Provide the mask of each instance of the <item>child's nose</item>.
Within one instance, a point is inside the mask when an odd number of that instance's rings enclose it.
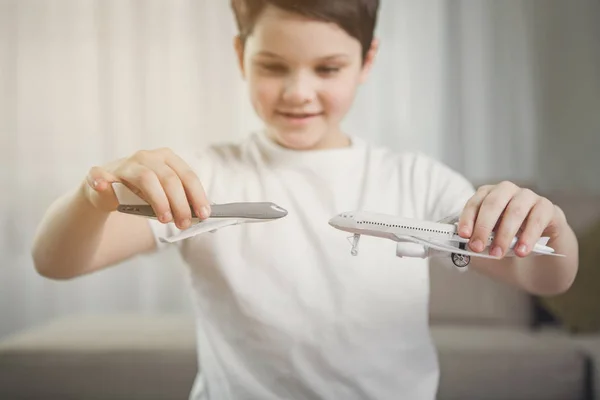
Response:
[[[283,99],[286,103],[295,104],[304,104],[313,100],[315,95],[315,88],[311,78],[305,75],[299,74],[287,79],[283,91]]]

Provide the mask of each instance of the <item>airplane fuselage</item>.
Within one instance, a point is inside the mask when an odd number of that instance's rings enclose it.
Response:
[[[337,229],[351,233],[386,238],[393,240],[399,236],[415,236],[440,240],[449,240],[459,238],[455,225],[399,217],[390,215],[366,212],[350,212],[337,215],[330,220],[329,224]]]
[[[242,223],[264,222],[268,220],[273,220],[285,217],[287,215],[287,211],[273,203],[267,202],[247,202],[243,203],[236,203],[216,204],[211,206],[211,214],[209,219],[234,219]],[[154,211],[149,204],[119,204],[118,211],[129,214],[143,216],[148,218],[157,219]],[[192,210],[192,216],[191,220],[192,224],[200,222],[200,221]]]
[[[356,249],[360,235],[366,235],[388,239],[398,242],[397,249],[397,254],[417,254],[422,257],[445,254],[447,250],[435,249],[435,244],[430,246],[425,243],[429,242],[441,244],[455,248],[461,251],[467,250],[468,239],[460,236],[457,231],[457,224],[452,224],[399,217],[391,215],[360,211],[342,213],[330,219],[329,224],[337,229],[352,233],[355,239],[351,253],[356,254]],[[535,244],[533,249],[535,253],[551,254],[555,250],[545,245],[547,240],[542,240]],[[514,256],[514,247],[518,241],[518,237],[514,237],[509,244],[506,256]],[[486,247],[490,246],[495,238],[493,232],[488,238]],[[425,242],[422,244],[414,244],[416,238]]]

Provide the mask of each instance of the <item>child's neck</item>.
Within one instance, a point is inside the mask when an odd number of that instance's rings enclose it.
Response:
[[[266,131],[269,138],[283,147],[292,150],[304,151],[343,148],[351,146],[352,142],[349,136],[344,133],[340,130],[336,130],[335,132],[331,132],[323,136],[320,140],[309,147],[297,148],[288,145],[281,140],[276,133],[268,129]]]

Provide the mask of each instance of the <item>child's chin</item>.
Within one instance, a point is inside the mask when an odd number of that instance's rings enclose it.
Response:
[[[281,145],[289,149],[296,150],[310,150],[319,147],[318,145],[322,140],[322,136],[314,133],[302,132],[279,132],[277,135],[277,139]]]

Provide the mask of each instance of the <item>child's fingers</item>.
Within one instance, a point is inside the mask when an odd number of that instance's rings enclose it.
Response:
[[[210,203],[208,199],[204,188],[198,177],[185,161],[175,154],[171,154],[167,159],[167,164],[177,173],[181,180],[189,203],[192,207],[197,217],[204,219],[208,218],[210,215]]]
[[[479,188],[476,192],[467,202],[461,213],[458,223],[459,234],[464,238],[468,238],[472,233],[474,224],[482,202],[489,193],[492,187],[486,185]]]
[[[86,192],[86,195],[89,201],[97,208],[107,211],[112,211],[116,209],[119,204],[111,184],[113,182],[119,181],[116,176],[109,172],[104,168],[96,166],[91,168],[86,176],[86,182],[89,188]]]
[[[530,253],[536,243],[540,238],[546,228],[554,217],[555,207],[551,201],[543,197],[539,197],[528,217],[521,235],[518,242],[515,246],[515,253],[519,256],[525,256]]]
[[[187,229],[191,224],[191,209],[181,180],[177,173],[162,160],[158,159],[150,162],[147,162],[145,166],[150,168],[155,174],[165,194],[176,225],[179,229]]]
[[[93,166],[89,171],[86,177],[86,180],[89,186],[94,190],[98,192],[103,192],[111,187],[111,183],[119,180],[112,174],[107,171],[103,168],[97,166]]]
[[[528,189],[522,189],[510,201],[503,214],[502,220],[496,230],[494,240],[491,246],[490,254],[499,257],[505,255],[512,241],[519,231],[530,211],[534,206],[540,197]]]
[[[482,202],[476,220],[473,230],[473,234],[470,239],[469,246],[474,252],[480,252],[484,250],[488,243],[489,238],[500,217],[503,213],[507,205],[519,189],[515,184],[508,182],[502,182],[494,187]]]
[[[159,221],[163,223],[167,223],[173,220],[171,205],[159,178],[156,171],[149,166],[136,163],[129,163],[119,175],[127,182],[128,186],[149,204],[150,204]]]
[[[198,217],[202,219],[208,218],[210,214],[210,205],[199,179],[190,167],[170,149],[165,148],[154,150],[140,150],[130,157],[116,161],[104,167],[95,167],[91,168],[86,178],[88,184],[92,189],[90,198],[96,206],[105,209],[111,210],[118,206],[118,201],[111,185],[112,182],[121,182],[137,195],[151,205],[158,219],[163,223],[174,222],[178,228],[185,229],[190,226],[192,216],[191,205]]]

